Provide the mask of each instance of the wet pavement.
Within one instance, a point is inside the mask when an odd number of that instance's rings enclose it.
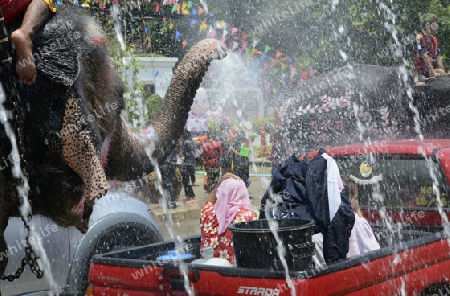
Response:
[[[183,190],[181,191],[180,198],[177,202],[177,209],[164,210],[161,204],[149,204],[150,208],[155,215],[158,222],[162,227],[164,236],[164,240],[171,240],[178,236],[183,237],[200,233],[200,210],[203,205],[204,204],[208,194],[203,187],[203,176],[201,172],[197,172],[197,179],[198,186],[193,186],[193,189],[196,196],[197,202],[193,204],[186,204]],[[259,209],[261,199],[271,180],[270,176],[267,174],[251,174],[250,175],[251,184],[248,189],[255,210]]]

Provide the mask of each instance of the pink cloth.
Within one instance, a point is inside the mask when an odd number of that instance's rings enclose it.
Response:
[[[226,230],[233,220],[235,216],[241,207],[249,210],[253,210],[253,207],[250,201],[248,191],[243,181],[231,178],[230,178],[223,181],[217,189],[216,194],[217,199],[214,208],[216,216],[219,226],[219,235],[223,234]]]
[[[374,250],[380,249],[380,246],[376,239],[368,222],[364,217],[360,217],[357,215],[355,215],[355,223],[351,232],[351,235],[349,239],[349,250],[347,254],[347,258],[348,258]]]

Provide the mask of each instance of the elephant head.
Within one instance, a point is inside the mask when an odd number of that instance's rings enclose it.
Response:
[[[95,198],[101,197],[109,188],[108,180],[134,180],[153,171],[155,163],[162,162],[173,149],[184,128],[196,92],[211,61],[225,56],[225,47],[213,39],[205,39],[196,44],[183,59],[176,70],[156,119],[140,132],[134,133],[128,127],[122,115],[124,104],[122,80],[114,69],[107,51],[108,39],[100,27],[80,9],[71,6],[61,8],[34,38],[34,56],[38,73],[36,83],[30,86],[22,86],[19,91],[23,101],[25,150],[33,211],[47,216],[63,226],[74,225],[85,232]],[[1,209],[7,217],[17,214],[18,199],[10,170],[2,170],[0,178],[4,189],[5,206]],[[8,156],[11,150],[10,145],[1,145],[2,156]],[[7,227],[4,222],[1,228]]]
[[[374,141],[413,138],[418,136],[417,123],[421,127],[420,132],[426,137],[439,137],[448,136],[447,122],[444,118],[447,100],[450,90],[449,77],[440,77],[429,82],[426,86],[414,87],[410,75],[398,67],[386,67],[371,65],[354,65],[310,78],[303,83],[295,92],[282,111],[283,121],[282,127],[283,131],[284,145],[291,147],[303,147],[296,153],[304,153],[320,147],[341,145],[368,140]],[[437,112],[442,120],[435,123]]]

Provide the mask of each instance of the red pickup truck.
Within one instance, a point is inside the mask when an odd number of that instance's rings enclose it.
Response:
[[[325,149],[336,160],[342,176],[349,176],[357,182],[360,192],[361,205],[365,216],[370,223],[381,248],[361,255],[320,267],[312,267],[306,270],[286,272],[262,269],[198,265],[194,265],[186,261],[171,262],[156,260],[158,256],[180,245],[174,242],[164,242],[95,256],[91,262],[87,295],[279,295],[450,295],[450,265],[449,224],[450,140],[405,140],[388,142],[382,141],[367,145],[361,144]],[[200,236],[185,238],[181,245],[186,252],[199,257]],[[314,152],[307,157],[314,157]]]

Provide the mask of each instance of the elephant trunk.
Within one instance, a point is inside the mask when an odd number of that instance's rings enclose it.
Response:
[[[138,133],[133,133],[126,125],[124,119],[115,126],[112,137],[107,140],[108,153],[107,174],[111,178],[119,180],[130,180],[139,178],[153,171],[153,165],[148,156],[152,152],[152,157],[159,163],[164,161],[167,156],[174,150],[177,141],[180,137],[187,121],[189,112],[198,88],[210,64],[213,59],[220,59],[225,56],[226,48],[215,39],[205,39],[196,44],[185,56],[175,72],[164,99],[156,117],[148,126]]]

